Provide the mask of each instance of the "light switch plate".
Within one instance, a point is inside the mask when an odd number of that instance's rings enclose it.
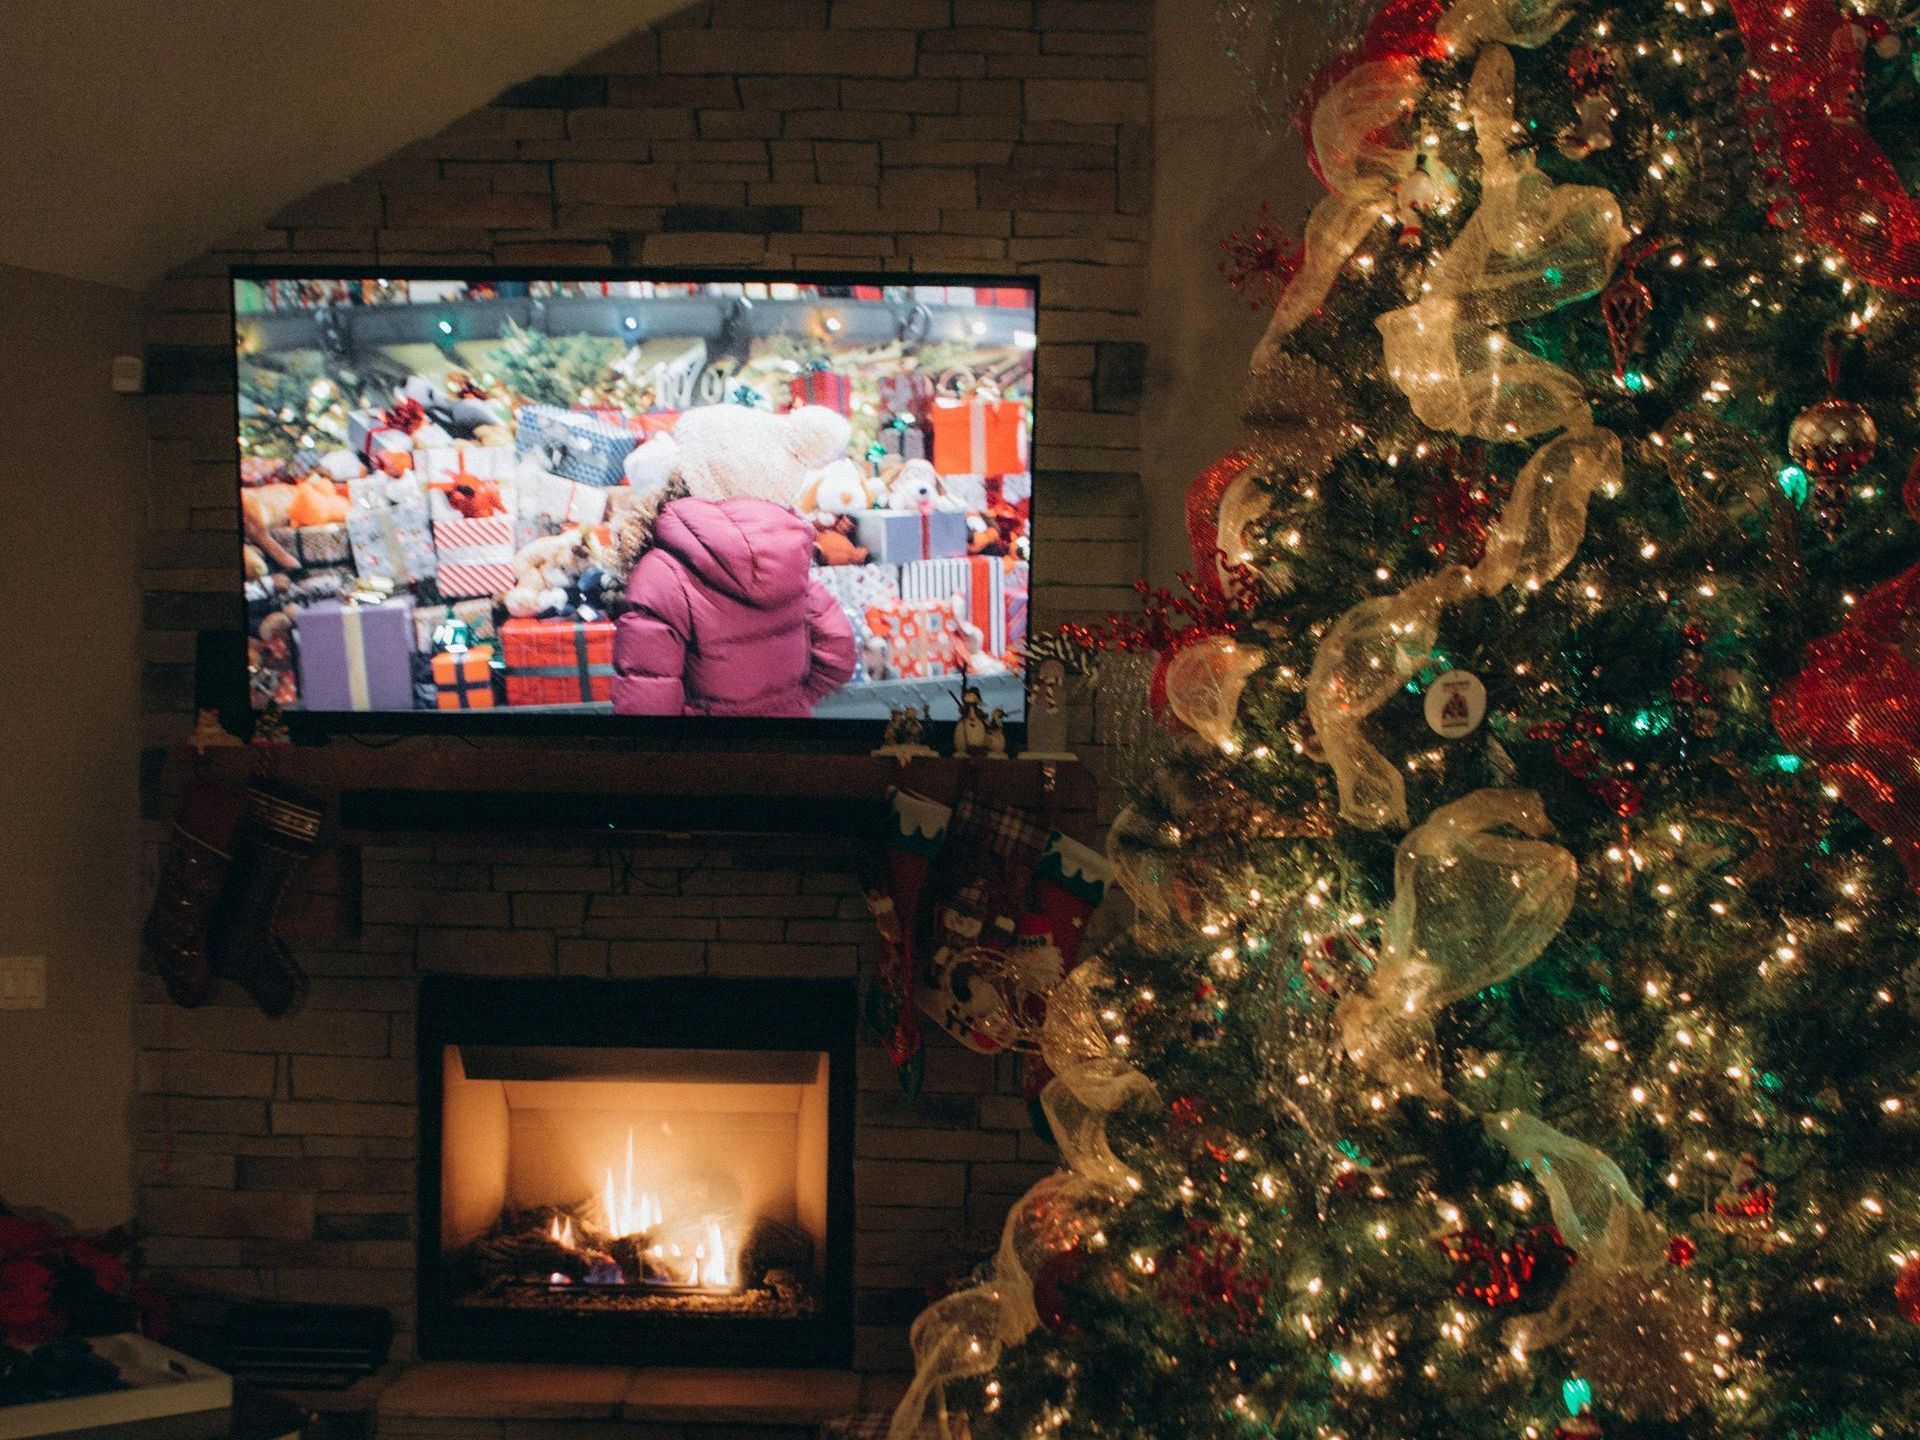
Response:
[[[0,1010],[44,1010],[46,1003],[46,957],[41,955],[0,956]]]

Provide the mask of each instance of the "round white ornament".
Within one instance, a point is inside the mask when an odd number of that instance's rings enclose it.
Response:
[[[1480,679],[1470,672],[1448,671],[1441,675],[1429,686],[1424,699],[1425,721],[1434,732],[1447,739],[1461,738],[1473,732],[1483,721],[1487,705],[1486,689]]]

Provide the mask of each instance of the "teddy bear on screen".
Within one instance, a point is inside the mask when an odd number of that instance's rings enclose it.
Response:
[[[655,436],[628,456],[625,475],[633,494],[617,526],[614,574],[624,578],[625,607],[617,620],[614,650],[613,708],[620,714],[802,717],[852,677],[856,662],[851,624],[831,594],[810,577],[815,526],[796,512],[811,475],[844,453],[850,437],[847,419],[825,407],[803,406],[779,415],[733,404],[687,411],[671,433]]]

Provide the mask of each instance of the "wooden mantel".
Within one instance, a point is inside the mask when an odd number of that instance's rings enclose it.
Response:
[[[514,744],[478,745],[420,739],[372,745],[340,740],[325,746],[211,749],[200,754],[179,746],[169,753],[167,792],[174,794],[192,774],[235,785],[256,773],[299,787],[333,806],[360,795],[416,796],[426,814],[436,801],[461,796],[578,797],[582,818],[580,833],[604,838],[609,826],[593,816],[591,801],[615,797],[655,800],[666,823],[637,827],[648,832],[699,833],[712,830],[710,802],[736,800],[780,802],[884,801],[890,787],[898,785],[949,802],[967,788],[982,797],[1033,810],[1053,826],[1087,839],[1096,803],[1096,785],[1084,766],[1020,760],[913,759],[904,764],[888,757],[835,753],[747,753],[715,750],[649,751],[579,745]],[[412,826],[355,822],[350,803],[336,834],[347,842],[408,832]],[[454,826],[432,822],[419,828],[446,834]]]
[[[325,849],[296,876],[279,914],[288,935],[318,939],[351,928],[356,918],[360,846],[478,838],[528,845],[632,844],[668,837],[751,843],[762,835],[847,851],[880,845],[887,792],[896,785],[949,803],[963,792],[1029,810],[1038,822],[1092,844],[1098,842],[1096,782],[1083,765],[1016,760],[895,759],[854,754],[639,750],[581,744],[468,744],[421,737],[376,744],[339,740],[327,745],[169,751],[162,786],[170,805],[194,777],[237,787],[256,774],[306,791],[326,808]]]

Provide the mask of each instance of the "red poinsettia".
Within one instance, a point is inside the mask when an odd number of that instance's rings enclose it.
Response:
[[[125,1256],[130,1241],[123,1230],[93,1236],[67,1234],[48,1224],[0,1210],[0,1346],[27,1350],[67,1333],[100,1334],[137,1327],[156,1334],[160,1309],[154,1297],[132,1282]]]

